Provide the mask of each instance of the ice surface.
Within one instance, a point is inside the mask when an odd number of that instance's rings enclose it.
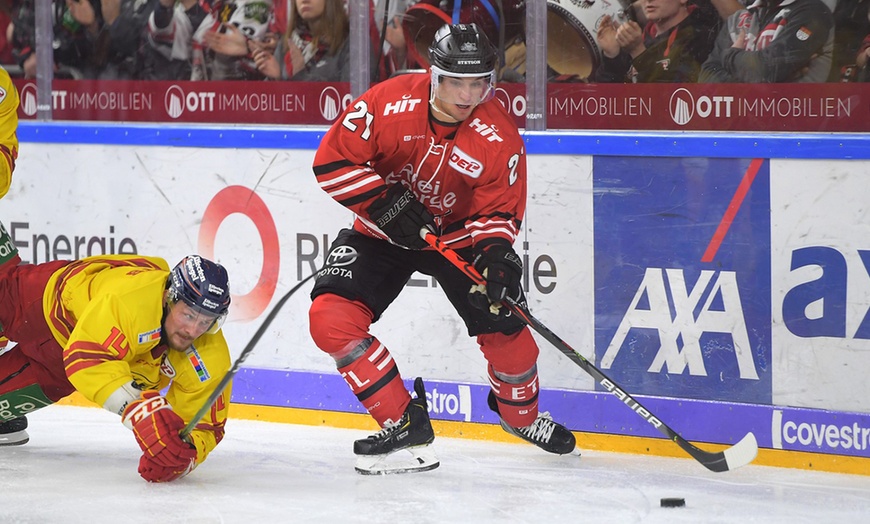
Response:
[[[230,419],[225,439],[203,465],[186,478],[170,484],[148,484],[136,474],[139,450],[132,436],[113,415],[100,409],[69,406],[52,406],[29,415],[31,441],[24,446],[0,448],[0,523],[207,523],[350,522],[479,523],[483,522],[562,523],[568,522],[735,523],[865,522],[870,514],[870,477],[776,468],[751,465],[732,472],[712,473],[692,460],[585,451],[582,458],[551,456],[529,445],[437,438],[435,444],[442,466],[431,472],[385,476],[361,476],[353,470],[352,440],[366,435],[361,431]],[[658,502],[665,497],[686,498],[686,508],[661,508]]]

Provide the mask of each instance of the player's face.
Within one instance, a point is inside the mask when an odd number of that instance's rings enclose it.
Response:
[[[212,315],[207,315],[192,308],[180,300],[179,302],[168,304],[168,312],[164,324],[164,334],[170,348],[182,351],[188,349],[194,340],[206,333],[215,322],[216,317]]]
[[[473,110],[489,93],[491,86],[489,76],[472,78],[464,78],[443,76],[435,89],[434,103],[442,116],[446,115],[458,122],[463,121],[468,118]]]

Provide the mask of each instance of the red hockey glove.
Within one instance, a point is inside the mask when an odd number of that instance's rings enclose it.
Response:
[[[196,461],[192,459],[189,463],[170,467],[159,465],[146,453],[144,453],[140,459],[138,472],[143,479],[150,482],[169,482],[180,478],[188,474],[194,467]]]
[[[418,201],[412,192],[400,184],[393,184],[377,199],[368,207],[367,211],[372,221],[394,242],[410,249],[419,250],[429,246],[420,236],[420,229],[425,227],[437,234],[437,228],[434,222],[434,218],[425,205]]]
[[[485,278],[485,285],[473,285],[468,294],[469,300],[473,306],[486,312],[492,319],[496,320],[508,316],[510,312],[500,304],[507,296],[517,301],[520,296],[522,269],[522,264],[519,257],[507,240],[497,239],[483,241],[474,247],[474,268]]]
[[[187,467],[190,463],[196,459],[196,449],[190,444],[182,439],[179,433],[185,427],[185,422],[171,408],[168,402],[156,391],[142,391],[140,399],[130,403],[125,409],[122,416],[122,422],[133,431],[139,445],[143,452],[145,457],[149,457],[156,465],[173,468],[181,466]]]

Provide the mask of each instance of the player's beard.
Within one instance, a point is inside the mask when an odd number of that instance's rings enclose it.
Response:
[[[192,344],[195,338],[190,338],[184,335],[179,332],[176,332],[167,336],[168,340],[168,344],[170,348],[179,351],[186,351]]]

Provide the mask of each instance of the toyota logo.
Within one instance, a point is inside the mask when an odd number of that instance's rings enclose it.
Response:
[[[331,250],[327,258],[327,265],[331,267],[338,267],[347,266],[355,262],[359,255],[355,248],[348,246],[339,246]]]

